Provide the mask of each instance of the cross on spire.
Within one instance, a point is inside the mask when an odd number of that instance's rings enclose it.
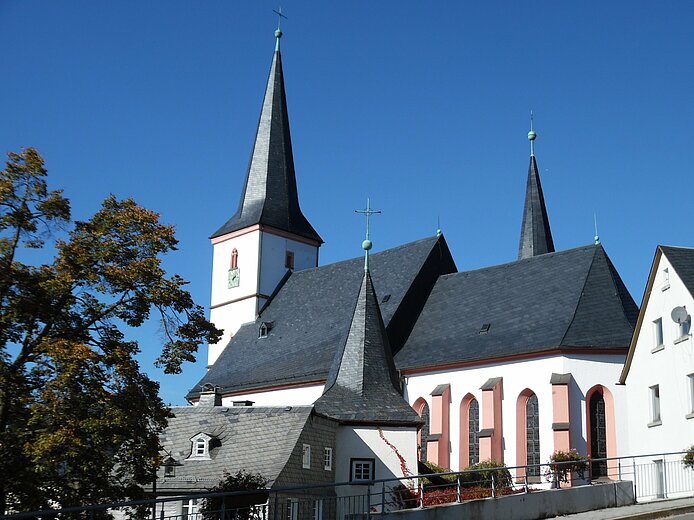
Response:
[[[282,12],[281,6],[278,10],[274,10],[272,11],[278,15],[278,23],[277,28],[275,32],[276,40],[276,46],[275,50],[278,51],[280,50],[280,38],[282,37],[281,24],[281,19],[283,18],[288,19]]]
[[[379,210],[373,210],[370,205],[370,198],[367,197],[367,207],[363,210],[353,210],[357,213],[363,214],[366,218],[366,232],[365,239],[362,244],[362,247],[365,251],[365,271],[368,271],[368,252],[372,247],[372,243],[370,240],[370,217],[375,214],[379,214],[382,212]]]
[[[534,149],[534,142],[537,136],[538,135],[534,132],[533,125],[533,113],[531,109],[530,114],[530,130],[528,134],[528,139],[530,140],[531,152],[531,156],[535,156]]]

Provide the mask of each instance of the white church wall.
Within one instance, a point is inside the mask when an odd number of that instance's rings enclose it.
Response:
[[[552,412],[552,389],[550,378],[552,373],[562,373],[563,361],[559,355],[525,361],[509,361],[502,364],[485,365],[409,376],[407,380],[406,398],[412,406],[420,396],[426,399],[430,409],[432,405],[431,392],[438,384],[451,384],[450,428],[450,469],[455,470],[463,469],[460,465],[460,406],[464,397],[469,393],[475,397],[480,405],[480,424],[482,424],[483,407],[481,386],[490,378],[503,377],[503,399],[502,403],[504,462],[509,466],[516,466],[516,409],[518,397],[526,389],[530,389],[537,395],[539,407],[541,461],[546,462],[553,451]]]
[[[601,385],[608,389],[614,399],[616,413],[615,424],[618,436],[624,437],[625,427],[624,421],[626,404],[623,390],[615,386],[625,355],[597,355],[563,356],[559,355],[519,361],[508,361],[500,364],[486,365],[407,376],[406,398],[412,406],[419,397],[424,398],[432,410],[432,390],[439,384],[451,384],[450,423],[450,470],[461,470],[468,464],[460,462],[461,450],[460,404],[468,394],[472,394],[480,405],[480,425],[482,425],[484,411],[481,387],[488,379],[503,377],[502,417],[504,461],[508,466],[515,466],[518,460],[517,446],[522,440],[523,432],[517,432],[518,398],[527,388],[537,395],[539,410],[540,444],[540,462],[544,464],[555,450],[552,424],[554,415],[551,379],[552,373],[562,374],[569,373],[573,376],[569,393],[571,445],[581,453],[587,453],[586,414],[585,395],[594,385]]]
[[[255,406],[305,406],[313,404],[322,394],[324,386],[323,384],[301,387],[285,388],[262,392],[253,392],[238,394],[231,396],[223,397],[222,402],[223,406],[232,406],[233,401],[253,401]]]
[[[631,366],[625,383],[626,397],[628,405],[628,455],[669,452],[683,450],[694,443],[694,341],[690,335],[682,340],[678,325],[670,318],[673,307],[684,306],[691,315],[694,311],[694,300],[672,267],[666,256],[662,255],[656,269],[653,287],[648,297],[640,331],[637,338]],[[655,419],[653,388],[657,385],[659,394],[660,420]],[[662,347],[656,344],[655,322],[662,319]],[[667,268],[669,281],[665,283],[663,271]]]
[[[268,296],[272,294],[280,281],[287,271],[286,260],[286,252],[291,251],[294,255],[294,270],[296,271],[317,266],[317,247],[268,232],[263,232],[260,251],[261,259],[261,274],[259,288],[260,293]]]
[[[614,429],[616,437],[616,446],[608,446],[608,456],[618,456],[624,454],[628,443],[626,436],[627,426],[627,406],[624,388],[617,385],[626,355],[622,354],[611,355],[599,354],[566,355],[563,372],[572,374],[573,384],[570,390],[571,439],[572,447],[577,449],[581,453],[588,453],[588,424],[587,420],[589,403],[585,400],[587,395],[594,386],[601,385],[610,393],[614,403],[614,418],[606,417],[608,434]]]
[[[417,475],[417,429],[401,427],[356,427],[342,426],[338,429],[336,438],[335,467],[335,482],[349,482],[351,474],[351,464],[354,459],[373,459],[375,464],[374,479],[386,479],[407,476],[402,468],[406,468],[406,472],[413,475]],[[363,486],[341,486],[336,489],[338,496],[347,496],[363,494]],[[399,482],[392,482],[386,487],[395,487]]]
[[[210,366],[214,363],[234,335],[244,323],[254,321],[256,313],[256,298],[247,298],[231,304],[212,309],[210,313],[210,321],[220,328],[224,329],[223,338],[215,345],[210,344],[208,350],[208,365]]]

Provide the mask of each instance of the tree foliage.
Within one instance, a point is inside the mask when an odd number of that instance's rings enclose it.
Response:
[[[257,493],[248,493],[217,496],[204,499],[200,511],[204,520],[244,520],[254,518],[255,511],[254,506],[264,503],[267,499],[267,492],[262,492],[269,481],[261,475],[248,472],[244,470],[239,470],[235,475],[225,471],[221,481],[208,491],[215,493],[261,491]]]
[[[158,434],[166,425],[167,410],[158,396],[158,384],[143,374],[135,358],[140,346],[125,334],[152,318],[160,318],[165,339],[157,363],[168,374],[180,372],[183,361],[192,361],[200,343],[217,341],[221,333],[205,319],[203,308],[194,304],[181,276],[168,276],[162,266],[162,256],[177,248],[173,227],[159,223],[159,215],[136,204],[133,200],[108,197],[91,220],[72,223],[69,202],[60,191],[48,191],[43,159],[35,149],[28,148],[19,153],[9,153],[6,167],[0,174],[0,510],[31,510],[59,504],[63,507],[138,496],[141,485],[149,483],[159,462]],[[50,263],[31,263],[26,261],[30,249],[42,248]]]

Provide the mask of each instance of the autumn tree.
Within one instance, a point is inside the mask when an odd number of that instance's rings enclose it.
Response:
[[[158,396],[158,384],[143,373],[135,357],[140,349],[132,331],[149,319],[161,319],[163,338],[157,364],[168,373],[180,373],[182,362],[194,360],[194,353],[202,342],[217,342],[221,333],[205,319],[203,308],[194,304],[181,276],[166,274],[161,257],[177,248],[173,228],[159,222],[159,215],[136,204],[133,200],[108,197],[94,216],[85,222],[71,222],[69,202],[60,191],[48,191],[43,159],[35,149],[28,148],[19,153],[9,153],[6,167],[0,174],[0,512],[38,509],[59,504],[63,507],[138,497],[142,485],[149,483],[159,462],[158,435],[166,425],[167,409]],[[51,262],[28,262],[30,250],[39,248]]]

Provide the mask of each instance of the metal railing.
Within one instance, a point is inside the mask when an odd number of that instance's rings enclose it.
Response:
[[[691,495],[694,490],[694,471],[682,465],[683,451],[615,458],[592,459],[583,470],[574,471],[573,462],[482,469],[355,482],[307,486],[246,492],[202,492],[162,498],[13,514],[0,516],[0,520],[49,519],[99,520],[110,515],[119,520],[135,516],[155,520],[359,520],[384,513],[407,509],[431,507],[446,503],[467,501],[569,486],[594,484],[604,480],[629,480],[633,482],[635,497],[640,500]]]

